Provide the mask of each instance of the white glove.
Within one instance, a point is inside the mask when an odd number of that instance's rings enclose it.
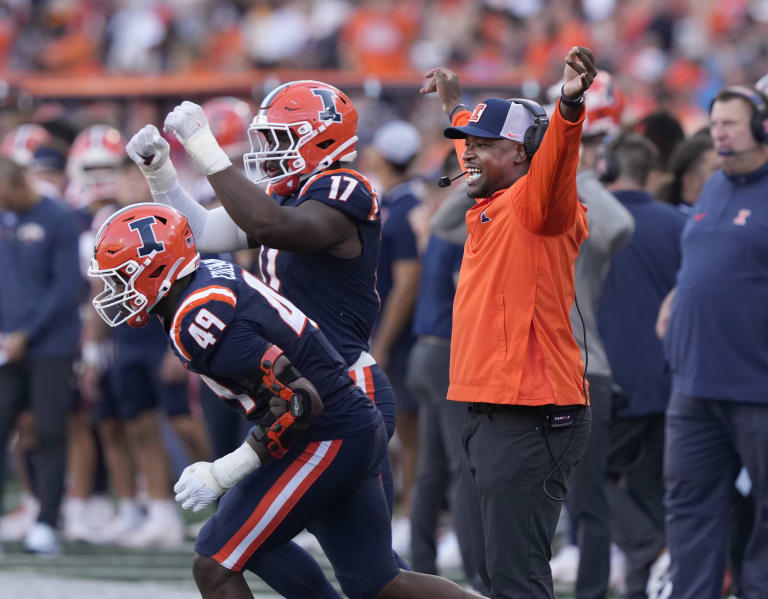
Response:
[[[201,106],[189,101],[184,101],[168,114],[165,120],[164,131],[171,132],[177,137],[200,170],[207,176],[217,173],[231,166],[231,162],[216,140],[211,131],[207,119]]]
[[[247,441],[237,449],[212,463],[206,462],[198,462],[186,467],[174,488],[176,502],[180,502],[183,509],[191,509],[196,512],[201,511],[217,498],[247,475],[257,469],[261,464],[260,458]]]
[[[192,509],[195,513],[202,510],[224,493],[225,489],[220,486],[213,471],[213,464],[209,462],[197,462],[185,468],[178,482],[174,485],[175,499],[183,509]]]
[[[177,183],[177,173],[169,157],[169,144],[160,134],[157,128],[153,125],[146,125],[133,136],[126,146],[126,153],[137,165],[144,175],[153,194],[166,192]]]

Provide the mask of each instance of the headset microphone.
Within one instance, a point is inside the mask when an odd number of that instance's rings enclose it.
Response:
[[[762,146],[758,144],[754,147],[743,150],[739,150],[727,149],[718,150],[717,153],[720,156],[728,157],[732,156],[736,156],[749,153],[754,151],[761,150]]]
[[[441,177],[438,181],[438,186],[442,188],[450,186],[452,182],[461,177],[467,174],[468,170],[460,173],[454,177],[450,178],[446,176]]]

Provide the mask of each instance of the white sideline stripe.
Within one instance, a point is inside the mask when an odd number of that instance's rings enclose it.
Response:
[[[236,306],[237,300],[236,295],[230,290],[224,287],[216,287],[213,289],[201,290],[192,294],[184,300],[177,310],[171,324],[171,329],[172,339],[174,344],[181,355],[185,356],[187,353],[181,344],[180,339],[180,332],[177,334],[176,330],[177,320],[187,305],[199,299],[205,298],[213,294],[222,294],[228,296],[234,301]]]
[[[355,363],[349,367],[349,372],[354,374],[354,379],[357,387],[361,389],[368,396],[368,390],[366,385],[364,368],[375,364],[376,362],[372,355],[367,352],[362,352]]]
[[[212,379],[206,376],[201,374],[200,377],[204,382],[215,394],[221,398],[234,399],[239,401],[246,413],[250,413],[255,407],[255,403],[252,398],[245,394],[236,394],[225,386],[221,385]]]
[[[225,568],[232,569],[248,548],[267,527],[301,484],[319,465],[322,459],[326,454],[331,445],[332,441],[322,441],[309,459],[284,487],[254,527],[222,563]]]

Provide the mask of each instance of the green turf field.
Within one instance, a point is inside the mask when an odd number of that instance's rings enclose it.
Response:
[[[177,551],[137,551],[111,547],[98,547],[81,543],[65,543],[63,556],[52,558],[40,558],[24,553],[19,544],[6,544],[0,559],[0,597],[7,599],[191,599],[199,597],[191,577],[192,542]],[[249,583],[257,599],[278,597],[267,586],[254,576],[247,574]],[[315,553],[330,579],[335,580],[330,566],[323,556]],[[566,589],[559,589],[557,596],[562,599],[570,599],[573,595]],[[461,572],[453,571],[444,574],[462,583]]]

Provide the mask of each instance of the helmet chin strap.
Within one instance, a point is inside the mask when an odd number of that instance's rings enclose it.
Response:
[[[146,306],[145,310],[149,313],[157,304],[161,299],[167,295],[172,286],[174,281],[173,277],[175,273],[181,266],[184,261],[183,257],[176,260],[169,270],[167,275],[159,287],[157,296],[154,301]],[[183,267],[179,273],[178,279],[182,278],[188,274],[195,271],[199,265],[199,253]]]
[[[300,180],[302,183],[307,179],[317,173],[327,168],[336,161],[345,162],[353,162],[357,155],[357,151],[355,150],[342,155],[343,152],[350,146],[355,144],[358,139],[358,136],[353,136],[333,152],[321,160],[315,168],[311,172],[301,176]]]

